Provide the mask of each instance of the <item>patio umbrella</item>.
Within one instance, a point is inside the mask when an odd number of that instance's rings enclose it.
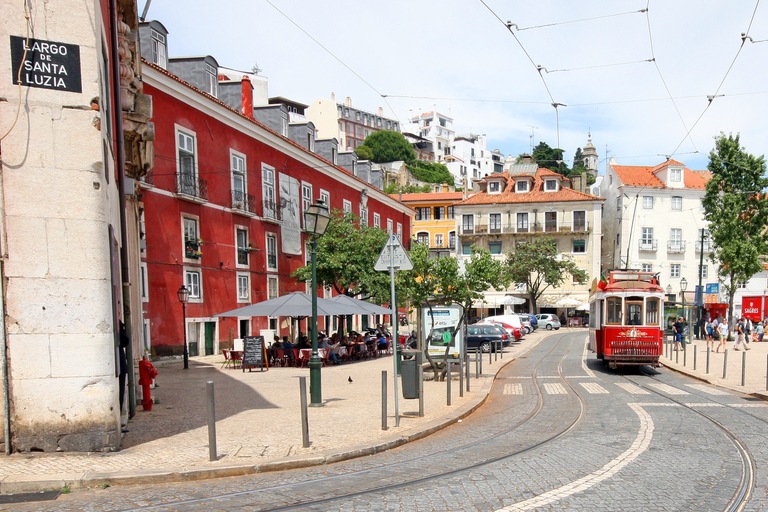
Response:
[[[253,304],[244,307],[214,315],[216,317],[252,317],[257,316],[280,317],[308,317],[312,315],[312,299],[310,295],[303,292],[294,292],[283,296]],[[317,316],[324,316],[349,314],[346,307],[327,299],[317,297]]]
[[[556,306],[562,308],[575,308],[582,305],[582,302],[572,298],[568,297],[564,297],[556,302]]]
[[[329,300],[338,304],[348,310],[345,314],[358,315],[392,315],[392,309],[376,305],[375,304],[354,298],[347,295],[338,295]]]
[[[506,305],[518,305],[526,303],[525,299],[524,299],[510,295],[508,295],[498,301],[498,303]]]

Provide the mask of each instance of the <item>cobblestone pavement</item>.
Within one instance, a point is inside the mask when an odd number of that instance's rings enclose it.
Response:
[[[485,404],[470,416],[430,436],[373,456],[289,471],[156,486],[124,486],[75,492],[47,505],[20,506],[19,510],[215,510],[270,510],[286,507],[302,510],[394,510],[411,511],[444,510],[575,510],[606,511],[687,510],[696,511],[725,510],[741,483],[742,463],[733,439],[744,443],[756,471],[745,510],[761,510],[766,500],[768,405],[750,396],[704,384],[669,371],[607,370],[586,354],[586,334],[563,331],[548,337],[501,371]]]
[[[481,378],[475,380],[475,362],[471,362],[470,391],[461,396],[457,380],[452,385],[451,407],[447,405],[446,382],[424,381],[424,417],[418,417],[418,400],[398,399],[400,422],[396,427],[393,379],[393,356],[385,356],[321,369],[323,407],[310,407],[308,411],[310,446],[304,449],[302,441],[299,377],[309,377],[308,368],[275,368],[262,372],[221,368],[223,356],[192,357],[189,370],[184,370],[180,360],[156,364],[159,374],[152,394],[159,402],[146,412],[139,405],[123,439],[123,449],[113,453],[16,454],[0,458],[0,492],[6,493],[129,483],[172,481],[249,473],[271,469],[320,464],[331,458],[347,458],[397,445],[414,436],[425,435],[464,416],[485,399],[495,374],[502,366],[534,346],[548,334],[539,330],[506,348],[502,354],[484,354]],[[218,461],[209,462],[206,392],[207,381],[214,381]],[[382,430],[382,370],[387,372],[388,401],[387,430]]]

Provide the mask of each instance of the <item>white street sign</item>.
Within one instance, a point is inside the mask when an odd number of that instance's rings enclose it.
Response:
[[[393,233],[389,238],[380,255],[374,267],[376,271],[384,271],[388,270],[392,267],[398,270],[409,270],[413,269],[413,265],[408,255],[400,241]]]

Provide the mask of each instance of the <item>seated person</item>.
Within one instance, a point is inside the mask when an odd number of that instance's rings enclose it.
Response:
[[[285,350],[291,350],[294,348],[293,347],[292,343],[288,340],[287,336],[284,336],[283,339],[282,348]]]
[[[641,325],[640,319],[638,314],[636,313],[634,314],[633,314],[630,320],[628,325]]]
[[[329,342],[329,338],[325,337],[317,344],[319,349],[329,349],[328,357],[332,362],[334,364],[338,364],[338,358],[336,354],[330,351],[332,347]]]
[[[378,339],[377,338],[378,344],[378,349],[381,350],[386,350],[387,348],[387,341],[384,335],[380,333]]]

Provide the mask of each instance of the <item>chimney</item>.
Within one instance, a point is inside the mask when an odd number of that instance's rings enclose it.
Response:
[[[241,100],[242,102],[241,113],[250,119],[254,119],[253,112],[253,92],[251,83],[250,79],[248,75],[244,75],[242,81],[242,91]]]
[[[383,117],[384,114],[383,109],[382,107],[378,107],[378,108],[377,112],[378,116]]]
[[[442,184],[442,192],[446,193],[449,192],[448,185],[447,181]]]
[[[462,191],[463,191],[462,195],[462,199],[467,199],[468,195],[467,186],[467,179],[465,175],[462,179]]]
[[[351,97],[347,96],[345,100],[345,106],[350,107],[352,106]]]
[[[331,101],[335,103],[336,101],[335,93],[333,91],[331,94]]]

